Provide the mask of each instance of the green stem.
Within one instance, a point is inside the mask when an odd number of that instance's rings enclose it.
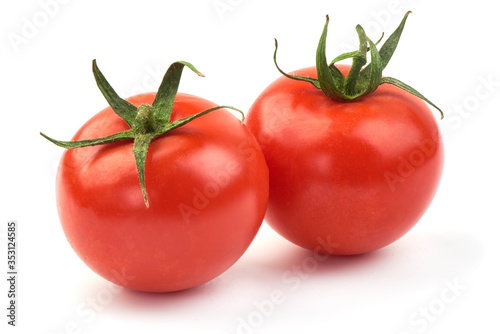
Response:
[[[384,35],[375,43],[371,39],[367,37],[363,28],[359,25],[355,26],[359,39],[359,49],[356,51],[344,53],[336,57],[328,64],[326,58],[326,49],[327,29],[329,21],[328,15],[319,41],[316,53],[316,61],[317,79],[313,78],[290,75],[282,71],[276,63],[277,41],[274,56],[274,61],[277,68],[283,75],[291,79],[303,81],[310,83],[316,88],[321,90],[327,97],[336,99],[347,102],[356,100],[375,91],[379,85],[386,83],[392,84],[417,96],[438,110],[443,118],[443,113],[437,106],[407,84],[393,78],[383,78],[382,73],[394,53],[399,41],[407,19],[411,12],[408,11],[397,28],[388,38],[378,51],[377,44],[381,41]],[[352,58],[352,65],[346,78],[335,65],[335,63],[348,58]],[[367,52],[370,51],[370,63],[367,64]]]
[[[145,104],[141,104],[137,109],[137,115],[134,121],[133,126],[134,131],[138,134],[142,134],[155,133],[157,126],[155,122],[157,121],[154,116],[154,110],[152,106]]]
[[[62,141],[56,140],[40,132],[44,138],[61,147],[68,149],[107,144],[118,141],[127,140],[135,141],[132,148],[145,205],[149,208],[149,202],[146,189],[145,169],[148,147],[155,138],[184,125],[197,118],[219,109],[226,108],[238,111],[242,117],[242,123],[244,119],[244,113],[237,108],[226,106],[216,106],[187,117],[171,122],[170,119],[183,68],[186,66],[198,75],[203,76],[192,64],[182,61],[174,62],[166,72],[152,105],[143,104],[137,107],[119,97],[99,69],[94,59],[92,66],[97,85],[115,113],[119,116],[129,125],[130,129],[106,137],[76,141]]]

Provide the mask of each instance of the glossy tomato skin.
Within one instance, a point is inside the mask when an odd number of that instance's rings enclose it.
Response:
[[[443,168],[444,154],[442,141],[435,117],[425,103],[416,97],[394,86],[386,84],[382,85],[373,93],[353,102],[342,102],[328,97],[308,83],[281,77],[265,89],[249,110],[246,123],[260,144],[269,167],[270,189],[268,208],[265,219],[270,226],[285,238],[300,246],[323,253],[347,255],[366,253],[388,245],[407,233],[420,219],[430,204],[437,190]],[[316,69],[312,67],[296,71],[293,75],[316,77]],[[338,66],[345,75],[348,71],[349,66]]]
[[[154,140],[149,147],[145,169],[145,183],[149,201],[149,209],[144,203],[132,149],[132,142],[118,142],[108,145],[79,148],[65,151],[58,170],[56,191],[59,216],[67,239],[80,258],[95,272],[109,281],[131,289],[152,292],[164,292],[182,290],[202,284],[220,275],[238,260],[250,244],[262,223],[268,199],[268,169],[259,146],[245,125],[226,110],[217,110],[201,117]],[[128,125],[107,107],[92,118],[76,133],[73,140],[78,140],[102,137],[127,129]],[[212,102],[193,96],[179,93],[176,98],[171,120],[179,119],[215,106]],[[135,105],[153,102],[154,94],[143,94],[127,99]]]

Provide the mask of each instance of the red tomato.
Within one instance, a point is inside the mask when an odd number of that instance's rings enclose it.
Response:
[[[383,84],[374,92],[355,101],[344,102],[328,97],[309,83],[281,77],[264,90],[249,110],[246,123],[260,144],[269,167],[270,189],[268,208],[265,219],[269,225],[285,238],[300,246],[317,251],[332,254],[357,254],[372,251],[392,243],[411,229],[423,215],[435,195],[443,168],[443,146],[435,117],[425,103],[415,96],[393,85]],[[292,73],[297,76],[317,78],[316,67],[310,67]],[[337,65],[345,76],[351,66]]]
[[[262,223],[268,199],[268,169],[259,146],[245,125],[226,110],[217,110],[153,140],[148,149],[145,171],[146,188],[148,192],[149,208],[145,206],[132,149],[133,141],[123,141],[105,145],[66,150],[61,161],[57,177],[57,201],[60,218],[65,235],[78,256],[96,273],[114,283],[136,290],[158,292],[181,290],[202,284],[221,274],[238,260],[250,244]],[[102,137],[129,129],[128,125],[108,107],[89,120],[74,136],[73,141]],[[216,106],[209,101],[193,96],[179,93],[176,97],[171,120],[176,120]],[[128,99],[133,105],[152,104],[155,94],[143,94]]]

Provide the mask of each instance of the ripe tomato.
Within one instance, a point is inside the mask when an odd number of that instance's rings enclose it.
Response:
[[[404,26],[409,11],[400,25],[378,52],[375,44],[364,33],[361,26],[356,27],[361,42],[359,51],[343,54],[328,65],[324,56],[328,17],[317,50],[316,66],[302,69],[288,74],[279,69],[284,76],[278,79],[265,89],[250,108],[246,123],[260,144],[269,167],[270,187],[268,208],[265,218],[268,224],[285,238],[302,247],[330,254],[358,254],[372,251],[392,243],[411,229],[423,215],[436,193],[443,167],[443,146],[436,120],[429,108],[421,99],[433,104],[412,88],[396,79],[382,77],[382,70],[391,58]],[[337,61],[353,57],[353,65],[334,65]],[[369,49],[372,62],[363,69]]]
[[[63,230],[70,244],[81,259],[96,273],[108,280],[131,289],[153,292],[177,291],[200,285],[220,275],[238,260],[250,244],[262,223],[268,199],[268,169],[259,146],[245,125],[227,110],[221,109],[200,117],[153,140],[149,146],[145,166],[145,185],[148,193],[149,207],[145,206],[132,149],[133,141],[122,141],[104,145],[65,150],[57,175],[57,205]],[[82,140],[106,136],[129,129],[128,124],[108,107],[91,118],[75,135],[73,140]],[[170,121],[175,121],[215,106],[212,102],[190,95],[180,93],[176,95]],[[151,92],[126,99],[135,106],[152,103],[156,95]]]
[[[382,85],[373,93],[353,102],[344,102],[329,98],[306,82],[295,81],[282,76],[264,90],[249,110],[246,122],[260,144],[269,167],[270,187],[268,208],[265,219],[268,224],[285,238],[302,247],[332,254],[356,254],[368,252],[385,246],[401,237],[413,227],[427,209],[437,189],[443,166],[443,146],[435,119],[426,104],[418,98],[394,86]],[[294,71],[294,75],[312,77],[316,76],[316,67]],[[349,66],[338,66],[346,74]]]

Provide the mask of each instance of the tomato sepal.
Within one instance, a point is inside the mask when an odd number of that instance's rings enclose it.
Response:
[[[179,61],[172,63],[164,76],[152,105],[144,104],[137,107],[120,97],[112,87],[99,69],[94,58],[92,65],[92,70],[98,87],[114,112],[128,124],[130,129],[105,137],[75,141],[60,141],[52,138],[40,132],[43,137],[58,146],[69,149],[108,144],[118,141],[133,140],[134,144],[132,148],[145,205],[149,207],[145,183],[145,166],[148,147],[155,138],[184,125],[197,118],[219,109],[230,109],[241,113],[241,122],[244,123],[244,112],[232,106],[217,106],[172,122],[170,120],[183,68],[187,67],[200,76],[205,77],[191,64],[184,61]]]
[[[340,55],[334,58],[331,62],[329,66],[334,68],[334,64],[340,61],[351,58],[359,52],[357,51],[350,51],[352,52],[347,52]],[[384,35],[383,31],[382,34],[378,41],[374,43],[376,44],[374,45],[378,45],[382,40],[384,36]],[[367,51],[371,50],[369,49],[371,48],[367,48]]]
[[[275,49],[273,58],[275,66],[281,74],[290,79],[309,82],[310,83],[316,88],[320,90],[321,88],[318,79],[307,77],[302,76],[298,76],[287,73],[281,69],[277,63],[277,59],[278,42],[276,38],[275,41]]]
[[[377,45],[383,39],[384,34],[376,43],[367,37],[363,29],[359,24],[356,27],[360,43],[358,51],[344,53],[336,57],[328,64],[326,58],[326,44],[327,30],[329,22],[329,15],[326,16],[326,20],[318,45],[316,53],[316,64],[317,78],[298,76],[286,73],[278,65],[276,59],[278,44],[275,38],[275,43],[274,62],[279,72],[291,79],[303,81],[311,83],[314,87],[320,90],[328,97],[347,102],[357,100],[362,97],[372,93],[382,84],[387,83],[392,84],[414,95],[428,103],[439,111],[442,120],[444,116],[442,110],[412,87],[400,81],[392,78],[385,80],[382,73],[392,57],[398,44],[407,19],[411,11],[408,11],[397,28],[388,38],[378,51]],[[350,70],[346,77],[337,67],[335,63],[349,58],[353,58]],[[370,63],[367,64],[367,52],[370,51]]]
[[[54,139],[48,136],[41,132],[40,133],[41,136],[58,146],[67,149],[71,149],[92,146],[108,144],[118,141],[129,140],[133,140],[135,137],[133,130],[127,130],[105,137],[103,137],[94,139],[74,141],[62,141]]]
[[[99,89],[115,113],[119,116],[132,128],[134,122],[137,114],[137,107],[125,100],[119,97],[115,90],[112,87],[106,79],[98,67],[95,58],[92,62],[92,69],[95,80]]]

